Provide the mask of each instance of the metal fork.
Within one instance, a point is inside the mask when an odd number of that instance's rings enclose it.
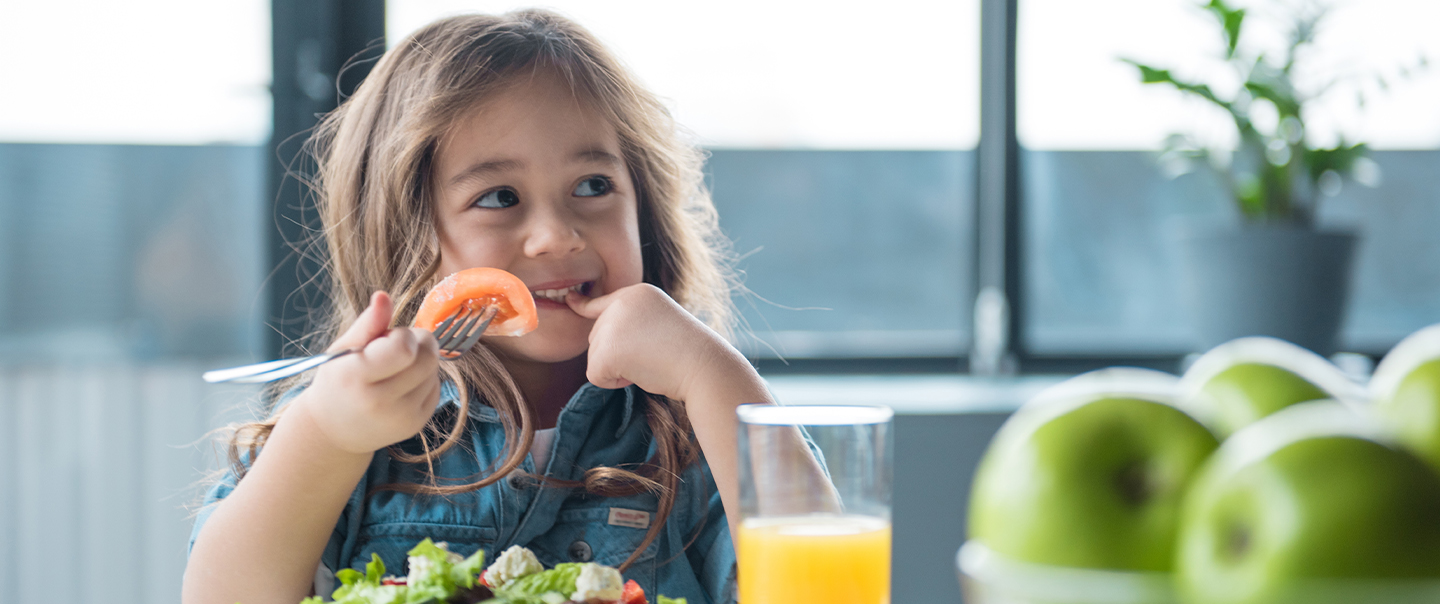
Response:
[[[272,381],[298,374],[338,358],[359,351],[359,347],[339,351],[289,359],[285,359],[205,372],[202,377],[206,382],[215,383],[222,382],[259,383]],[[475,345],[494,318],[498,311],[498,307],[492,305],[476,309],[462,308],[439,324],[433,331],[439,345],[440,358],[447,360],[458,359]]]

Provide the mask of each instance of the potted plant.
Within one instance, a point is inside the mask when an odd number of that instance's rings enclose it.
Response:
[[[1333,354],[1346,303],[1352,262],[1358,236],[1354,231],[1321,228],[1316,221],[1316,203],[1323,194],[1333,194],[1358,168],[1371,168],[1364,143],[1340,142],[1326,149],[1314,145],[1306,130],[1305,105],[1324,90],[1298,90],[1295,80],[1296,64],[1313,41],[1325,9],[1311,3],[1296,11],[1282,56],[1272,57],[1241,44],[1247,22],[1245,9],[1234,7],[1221,0],[1211,0],[1201,8],[1213,17],[1224,40],[1223,60],[1243,84],[1227,95],[1204,83],[1188,81],[1163,68],[1125,59],[1138,69],[1142,83],[1165,85],[1218,106],[1228,114],[1238,134],[1238,149],[1222,152],[1213,151],[1186,135],[1171,136],[1161,159],[1172,167],[1206,166],[1219,176],[1243,218],[1241,226],[1185,224],[1178,236],[1182,292],[1189,303],[1203,350],[1240,336],[1267,335],[1285,339],[1325,355]]]

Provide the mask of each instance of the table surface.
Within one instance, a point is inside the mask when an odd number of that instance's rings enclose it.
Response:
[[[767,381],[778,401],[788,405],[888,405],[901,415],[918,415],[1010,412],[1042,390],[1070,376],[1052,375],[1039,375],[1002,378],[981,378],[963,375],[797,375],[768,377]]]

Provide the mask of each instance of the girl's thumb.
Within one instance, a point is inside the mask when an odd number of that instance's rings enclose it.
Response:
[[[335,342],[332,346],[332,350],[338,350],[363,347],[371,341],[383,335],[388,331],[393,312],[393,304],[391,299],[385,291],[377,291],[372,296],[368,307],[358,316],[356,320]]]

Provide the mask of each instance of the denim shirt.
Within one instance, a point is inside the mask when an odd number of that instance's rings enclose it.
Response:
[[[379,554],[389,574],[405,575],[406,552],[424,537],[448,543],[450,550],[466,556],[483,548],[488,562],[511,545],[527,546],[547,568],[565,562],[590,561],[617,567],[635,551],[655,518],[659,498],[649,493],[611,498],[590,495],[579,489],[543,487],[516,474],[479,490],[452,496],[414,495],[386,490],[365,495],[375,486],[397,482],[424,483],[420,468],[398,462],[384,449],[375,453],[369,468],[354,490],[323,552],[321,576],[346,567],[363,571],[373,552]],[[675,503],[662,531],[623,575],[638,582],[653,603],[658,595],[687,598],[691,604],[729,604],[735,602],[735,556],[722,503],[707,465],[702,461],[682,472]],[[655,448],[644,415],[644,393],[634,386],[610,391],[587,383],[576,393],[561,412],[545,475],[562,480],[581,480],[586,468],[640,463],[649,459]],[[435,473],[443,485],[487,475],[501,460],[505,437],[496,410],[473,403],[462,441],[435,461]],[[191,546],[216,503],[235,489],[235,476],[229,472],[207,494],[191,535]],[[457,392],[446,382],[438,413],[456,413]],[[527,455],[520,469],[536,474],[532,456]],[[418,440],[401,443],[405,450],[414,452]]]

